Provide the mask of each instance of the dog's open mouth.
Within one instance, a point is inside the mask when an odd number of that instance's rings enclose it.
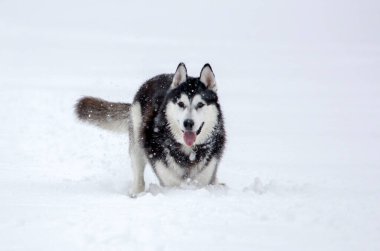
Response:
[[[191,146],[193,145],[196,139],[196,134],[194,132],[190,131],[186,131],[185,133],[184,131],[184,140],[186,144],[186,145]]]
[[[203,122],[200,127],[196,132],[190,131],[185,131],[184,134],[184,140],[186,144],[187,145],[191,147],[194,143],[196,140],[197,135],[199,135],[203,127],[204,123],[205,122]]]

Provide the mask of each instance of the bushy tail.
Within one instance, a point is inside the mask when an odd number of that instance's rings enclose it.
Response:
[[[123,103],[115,103],[106,101],[98,98],[90,97],[84,97],[79,100],[75,106],[75,110],[77,117],[81,120],[105,129],[110,130],[116,132],[124,133],[128,132],[128,127],[129,113],[131,104]]]

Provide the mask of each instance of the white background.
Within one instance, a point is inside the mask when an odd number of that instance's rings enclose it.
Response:
[[[0,6],[0,250],[380,250],[380,5],[375,1],[191,1],[184,2],[171,1],[1,1]],[[161,189],[151,171],[147,168],[147,194],[137,199],[130,199],[127,195],[131,175],[127,136],[110,133],[78,122],[72,111],[77,99],[84,95],[91,95],[114,101],[130,102],[141,84],[147,79],[161,73],[173,73],[180,61],[185,62],[190,75],[197,76],[202,66],[209,61],[215,72],[228,135],[228,144],[219,171],[219,179],[227,184],[227,188],[183,189]]]

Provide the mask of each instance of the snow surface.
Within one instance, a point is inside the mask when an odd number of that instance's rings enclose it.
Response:
[[[380,7],[378,1],[189,1],[183,4],[176,1],[34,1],[5,1],[0,2],[0,250],[380,250]],[[197,75],[204,63],[210,62],[216,74],[221,103],[225,114],[228,143],[218,176],[228,187],[171,189],[161,188],[149,168],[147,174],[147,194],[134,200],[126,196],[131,177],[127,136],[114,134],[79,123],[73,115],[73,105],[81,95],[91,95],[114,101],[130,101],[142,82],[156,74],[173,72],[180,61],[185,61],[190,75]]]

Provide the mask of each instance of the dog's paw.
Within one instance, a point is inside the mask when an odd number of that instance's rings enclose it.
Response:
[[[229,187],[224,183],[219,183],[218,181],[218,183],[211,185],[207,186],[206,189],[210,192],[214,194],[224,195],[228,193],[229,189]]]
[[[219,181],[217,177],[215,177],[215,178],[211,183],[211,185],[215,186],[219,187],[217,186],[222,187],[227,187],[226,183],[222,182]]]
[[[132,186],[128,193],[130,198],[136,198],[140,196],[140,195],[144,193],[145,189],[145,185],[140,185],[136,186]]]
[[[128,195],[130,198],[135,199],[143,195],[145,193],[136,193],[138,194],[130,192],[129,191]]]
[[[145,191],[139,192],[129,191],[128,194],[130,198],[137,198],[145,194]]]
[[[227,184],[222,182],[218,182],[218,183],[212,185],[214,188],[219,189],[228,189],[228,188]]]

